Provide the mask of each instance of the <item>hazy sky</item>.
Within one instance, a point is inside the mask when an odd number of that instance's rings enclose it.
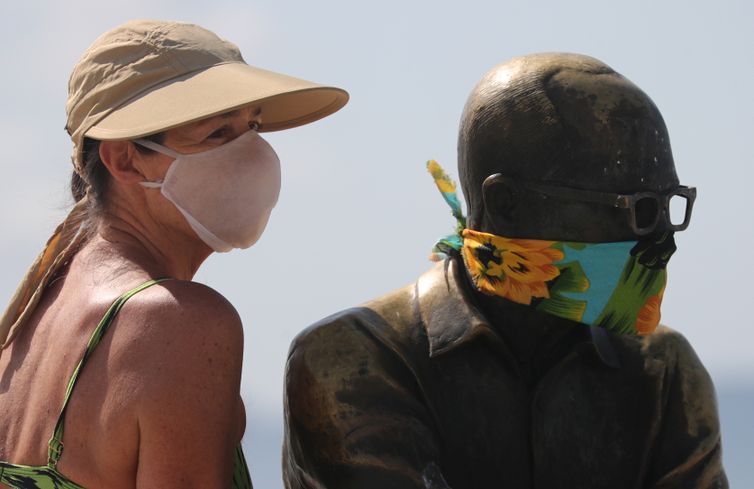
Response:
[[[431,265],[426,259],[434,239],[451,231],[455,224],[424,168],[425,160],[435,157],[454,175],[457,122],[469,91],[487,69],[513,56],[540,51],[573,51],[598,57],[649,93],[666,118],[681,183],[698,187],[699,194],[690,229],[676,236],[678,250],[669,265],[669,282],[663,305],[663,322],[685,333],[717,383],[754,383],[754,320],[749,309],[754,299],[748,275],[754,268],[752,207],[754,111],[753,11],[751,2],[632,1],[506,2],[315,1],[70,1],[62,2],[2,2],[0,14],[2,21],[0,137],[4,151],[4,188],[0,195],[0,223],[4,232],[0,302],[7,303],[21,276],[69,205],[70,143],[63,129],[68,74],[81,53],[102,31],[135,17],[195,21],[239,45],[248,63],[348,89],[352,99],[346,108],[321,122],[268,136],[283,161],[283,191],[265,236],[253,249],[210,257],[196,278],[223,293],[237,307],[247,329],[243,389],[252,429],[264,420],[280,423],[282,375],[288,343],[302,328],[322,317],[408,283]],[[278,454],[277,438],[261,449]]]

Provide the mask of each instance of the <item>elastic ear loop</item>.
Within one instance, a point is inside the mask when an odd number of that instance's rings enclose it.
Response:
[[[150,140],[140,138],[132,141],[139,145],[166,155],[175,158],[182,156],[182,154],[175,151],[169,148]]]
[[[214,249],[221,248],[232,248],[232,246],[218,237],[197,220],[188,212],[178,205],[173,202],[195,231],[199,229],[214,242],[210,246]],[[149,140],[143,139],[135,139],[134,143],[174,158],[177,158],[183,155],[171,149]],[[145,181],[138,184],[148,188],[161,188],[164,182],[153,182]]]
[[[132,141],[136,144],[176,159],[183,155],[169,148],[147,139],[140,138]],[[138,184],[148,188],[161,188],[163,181],[155,182],[145,181]]]

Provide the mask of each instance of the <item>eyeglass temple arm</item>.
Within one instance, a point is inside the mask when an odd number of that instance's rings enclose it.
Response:
[[[544,194],[554,197],[580,201],[584,201],[609,205],[616,207],[626,208],[630,206],[630,200],[628,196],[620,194],[556,186],[534,182],[526,182],[525,186]]]

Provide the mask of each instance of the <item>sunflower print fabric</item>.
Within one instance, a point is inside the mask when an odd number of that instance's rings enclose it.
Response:
[[[667,278],[666,265],[675,248],[672,232],[639,241],[599,243],[569,242],[507,238],[465,228],[465,221],[455,194],[455,185],[435,161],[429,161],[428,168],[457,221],[457,234],[441,238],[433,248],[433,259],[442,259],[452,255],[461,256],[476,288],[485,294],[498,296],[516,303],[533,307],[539,311],[623,334],[644,335],[654,332],[660,320],[660,306]]]
[[[550,298],[547,283],[560,276],[560,270],[552,263],[562,260],[564,256],[562,251],[551,247],[556,242],[549,241],[509,239],[465,229],[462,233],[464,244],[462,249],[464,259],[478,288],[485,293],[499,295],[521,304],[530,305],[532,298]]]

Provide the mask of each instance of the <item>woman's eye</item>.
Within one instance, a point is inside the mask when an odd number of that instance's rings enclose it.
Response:
[[[214,131],[208,136],[207,135],[207,139],[210,139],[221,138],[227,135],[228,127],[224,126]]]

